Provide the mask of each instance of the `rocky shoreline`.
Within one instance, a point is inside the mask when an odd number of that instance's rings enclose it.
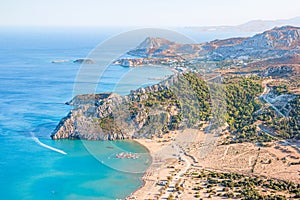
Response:
[[[170,125],[172,120],[177,115],[179,108],[174,101],[160,102],[159,98],[165,98],[163,96],[169,87],[178,81],[178,75],[175,75],[161,82],[161,83],[131,91],[129,95],[123,96],[112,93],[92,94],[78,95],[65,104],[75,107],[69,112],[69,114],[61,120],[51,135],[51,138],[55,140],[60,139],[74,139],[97,140],[114,140],[121,139],[144,138],[149,138],[153,135],[171,130],[173,128]],[[154,121],[158,121],[158,124],[154,126]],[[160,119],[164,122],[159,123]],[[155,106],[151,105],[155,102]],[[148,133],[150,129],[152,133]]]

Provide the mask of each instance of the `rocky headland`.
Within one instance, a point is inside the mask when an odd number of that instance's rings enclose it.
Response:
[[[76,139],[99,140],[110,140],[134,138],[139,138],[144,137],[149,138],[153,135],[168,131],[174,128],[179,112],[180,107],[176,99],[173,94],[169,93],[168,88],[176,82],[180,81],[179,75],[170,78],[158,84],[132,91],[129,95],[123,96],[112,93],[94,94],[76,95],[71,101],[66,103],[74,107],[67,116],[62,119],[52,134],[52,139]]]

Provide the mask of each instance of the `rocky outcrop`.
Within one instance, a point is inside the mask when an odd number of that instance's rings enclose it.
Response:
[[[160,55],[164,54],[164,57],[166,57],[166,52],[165,54],[164,50],[169,50],[173,49],[177,47],[181,47],[182,45],[183,44],[175,43],[163,38],[159,38],[147,37],[143,42],[134,49],[128,52],[129,56],[130,55],[141,57],[148,57],[148,58],[152,57],[156,57]]]
[[[81,59],[77,59],[73,61],[74,63],[83,64],[95,64],[96,63],[95,60],[88,58],[83,58]]]
[[[65,103],[74,107],[67,116],[62,119],[51,135],[51,139],[75,139],[98,140],[109,140],[145,137],[150,137],[155,134],[159,134],[163,131],[167,131],[172,129],[171,124],[173,117],[177,115],[179,108],[174,102],[176,101],[170,96],[164,100],[160,100],[167,95],[163,92],[168,91],[168,87],[178,80],[178,76],[174,76],[158,84],[132,91],[128,96],[121,96],[117,94],[111,93],[77,95],[70,101]]]

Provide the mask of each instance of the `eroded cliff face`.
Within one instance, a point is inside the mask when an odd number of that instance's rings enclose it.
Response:
[[[51,135],[51,139],[74,139],[97,140],[110,140],[146,137],[150,138],[155,134],[159,134],[174,129],[174,118],[178,117],[180,107],[174,95],[168,91],[169,86],[174,84],[174,82],[178,81],[178,77],[174,76],[158,84],[144,88],[137,89],[126,96],[121,96],[117,94],[111,93],[93,94],[79,95],[75,97],[69,102],[65,103],[74,107],[67,116],[62,119]]]

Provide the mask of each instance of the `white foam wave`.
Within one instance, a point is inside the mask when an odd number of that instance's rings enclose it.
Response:
[[[41,142],[37,137],[33,136],[32,137],[32,138],[35,142],[41,146],[56,152],[66,155],[67,153],[59,149],[52,147]]]

